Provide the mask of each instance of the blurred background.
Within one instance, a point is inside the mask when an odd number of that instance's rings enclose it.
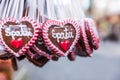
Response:
[[[19,67],[18,71],[15,71],[13,75],[14,80],[120,80],[120,6],[120,0],[73,0],[74,2],[77,1],[76,3],[78,3],[81,7],[86,16],[86,17],[90,17],[94,19],[96,21],[97,27],[98,32],[101,40],[100,44],[100,48],[96,51],[95,50],[92,57],[76,57],[76,60],[72,62],[70,61],[66,58],[60,58],[59,61],[55,62],[56,61],[49,61],[45,66],[41,68],[37,67],[26,60],[26,59],[22,61],[18,61],[18,65]],[[69,0],[64,0],[64,5],[67,5],[69,2]],[[72,8],[72,3],[70,3],[70,4]],[[80,8],[78,7],[77,7],[78,9]],[[59,1],[61,0],[57,0]]]
[[[120,0],[103,0],[99,1],[95,0],[84,0],[83,3],[89,2],[88,3],[89,7],[86,8],[85,11],[87,15],[92,17],[93,18],[97,21],[97,25],[99,32],[99,33],[101,40],[106,41],[106,40],[110,41],[108,40],[113,41],[119,41],[120,39],[120,8],[118,7],[120,4]],[[84,2],[85,1],[87,2]]]

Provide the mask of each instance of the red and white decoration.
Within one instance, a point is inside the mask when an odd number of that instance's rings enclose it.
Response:
[[[56,55],[61,56],[66,56],[71,52],[72,52],[73,47],[75,46],[80,36],[80,30],[79,26],[76,21],[69,19],[67,19],[63,21],[51,20],[46,21],[43,26],[42,32],[45,43],[50,49],[54,51]],[[73,25],[71,26],[73,27],[69,28],[70,26],[67,24]]]
[[[8,51],[14,55],[14,56],[19,57],[22,55],[25,55],[25,53],[31,57],[32,58],[30,59],[39,57],[43,58],[43,57],[49,60],[50,59],[62,57],[67,56],[69,60],[74,61],[76,57],[76,55],[87,57],[88,56],[92,56],[93,51],[99,48],[99,38],[94,20],[89,18],[85,18],[84,20],[79,20],[79,25],[76,20],[67,19],[62,21],[54,20],[48,20],[43,23],[38,23],[29,17],[24,17],[18,20],[14,18],[8,18],[0,20],[0,41],[1,43],[4,47],[6,51]]]
[[[1,42],[5,48],[6,50],[7,51],[8,51],[13,54],[17,57],[19,57],[21,55],[25,54],[26,51],[34,44],[38,37],[39,29],[39,24],[35,23],[37,22],[35,21],[29,17],[24,17],[22,18],[18,20],[17,20],[14,18],[7,18],[0,21],[0,38]]]

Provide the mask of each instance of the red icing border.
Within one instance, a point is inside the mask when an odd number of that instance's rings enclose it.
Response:
[[[96,35],[94,30],[93,27],[96,27],[96,24],[94,20],[90,18],[86,18],[85,21],[87,23],[88,27],[87,31],[88,30],[89,30],[91,34],[91,36],[93,40],[93,44],[96,48],[97,50],[99,47],[99,40],[100,42],[99,37],[97,34]],[[94,24],[94,26],[90,25],[93,24]],[[96,31],[97,31],[97,30],[96,29]]]
[[[71,51],[72,53],[72,50],[76,44],[80,36],[80,30],[79,26],[76,21],[69,19],[67,19],[63,21],[53,20],[49,20],[45,22],[42,28],[42,32],[44,40],[47,46],[51,48],[49,49],[51,49],[55,52],[57,52],[55,53],[59,56],[67,56]],[[65,53],[58,48],[52,43],[48,37],[48,30],[51,25],[58,25],[62,26],[66,24],[69,23],[73,25],[76,31],[76,34],[75,39],[69,49],[69,51],[68,49]]]
[[[81,29],[80,27],[82,36],[80,37],[83,37],[83,41],[85,45],[86,51],[90,57],[93,51],[92,49],[91,51],[91,48],[88,42],[88,41],[85,29],[85,22],[82,22],[81,25]]]
[[[1,28],[0,31],[1,41],[6,50],[13,54],[17,57],[19,57],[21,55],[25,54],[26,51],[34,44],[37,39],[39,31],[39,24],[35,23],[37,22],[32,19],[33,18],[28,17],[24,17],[19,20],[18,21],[14,18],[6,18],[0,21],[0,24],[3,25],[5,24],[3,23],[9,22],[7,21],[18,23],[16,22],[26,21],[30,22],[34,27],[33,26],[34,30],[34,34],[30,41],[28,41],[27,45],[26,43],[24,47],[21,48],[23,49],[20,49],[17,53],[15,52],[6,45],[2,38],[1,33]]]
[[[41,50],[35,45],[34,44],[31,48],[36,51],[37,54],[45,57],[48,59],[50,59],[54,56],[52,55],[51,55]],[[39,23],[40,27],[41,30],[39,31],[43,30],[41,29],[43,24],[44,23]],[[39,34],[43,34],[41,32]]]
[[[34,46],[31,48],[37,52],[37,54],[38,54],[47,58],[50,59],[54,56],[49,54],[48,54],[45,52],[41,50],[34,45]]]

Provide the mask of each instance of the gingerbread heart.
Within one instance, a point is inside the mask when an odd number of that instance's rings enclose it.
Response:
[[[35,65],[39,67],[42,67],[50,60],[48,59],[47,58],[36,53],[36,51],[34,51],[31,47],[25,55],[27,59]]]
[[[31,48],[35,51],[36,51],[36,52],[39,56],[43,56],[49,59],[51,59],[53,56],[49,50],[48,49],[43,40],[42,33],[41,34],[42,30],[41,32],[42,28],[41,30],[42,24],[41,22],[40,24],[40,32],[37,40],[35,44],[35,46],[34,44]],[[31,55],[31,57],[32,57],[32,56]]]
[[[26,55],[26,58],[34,65],[38,67],[42,67],[46,65],[49,61],[49,59],[46,59],[48,58],[41,56],[43,57],[39,57],[39,56],[36,58],[32,59],[30,56]]]
[[[86,33],[88,37],[89,41],[91,45],[94,49],[98,49],[99,47],[99,40],[100,42],[98,34],[96,27],[95,21],[93,19],[89,18],[85,18],[85,25]]]
[[[21,55],[23,55],[30,47],[31,46],[34,44],[37,39],[39,31],[39,26],[34,20],[29,17],[24,17],[19,20],[14,19],[16,18],[7,18],[0,21],[0,36],[1,36],[0,38],[1,42],[7,51],[8,51],[18,57]]]
[[[69,19],[67,19],[63,21],[51,20],[46,21],[43,26],[42,32],[44,40],[44,41],[48,47],[52,50],[59,56],[66,56],[71,52],[72,52],[73,47],[74,47],[78,40],[80,35],[80,30],[78,25],[76,21]]]
[[[39,36],[34,46],[30,47],[35,51],[36,51],[36,53],[49,59],[51,59],[53,56],[47,48],[44,42],[43,43],[43,39],[41,35],[39,33]]]
[[[89,39],[88,41],[87,35],[85,29],[85,22],[83,20],[81,23],[81,29],[80,27],[81,32],[80,36],[81,36],[78,41],[77,45],[79,49],[85,53],[84,55],[87,56],[91,56],[93,51],[93,47],[92,49],[90,44],[89,43]]]

